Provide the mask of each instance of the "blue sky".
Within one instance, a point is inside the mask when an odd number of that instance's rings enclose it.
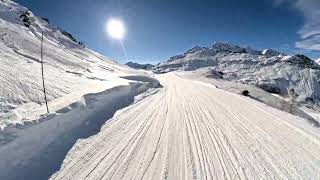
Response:
[[[49,18],[51,23],[72,33],[77,39],[85,42],[88,47],[122,63],[127,61],[146,62],[158,62],[185,51],[195,45],[207,46],[216,41],[230,42],[240,45],[247,45],[257,49],[272,48],[292,54],[297,53],[304,53],[313,58],[320,57],[320,0],[314,0],[93,0],[15,0],[19,3],[27,7],[38,16]],[[113,40],[108,37],[105,30],[106,22],[110,17],[122,18],[127,27],[127,35],[123,42],[129,58],[126,58],[118,41]]]

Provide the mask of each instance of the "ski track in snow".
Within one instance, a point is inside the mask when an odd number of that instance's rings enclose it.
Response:
[[[205,83],[183,79],[173,74],[159,75],[160,81],[164,87],[157,94],[150,96],[134,105],[123,110],[115,117],[106,124],[99,134],[80,143],[77,148],[70,151],[60,171],[53,175],[50,179],[320,179],[320,136],[318,130],[307,124],[301,119],[269,107],[246,97],[241,96],[217,89],[213,86]]]

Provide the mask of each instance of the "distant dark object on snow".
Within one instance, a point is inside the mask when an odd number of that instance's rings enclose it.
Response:
[[[243,92],[242,90],[242,95],[247,96],[249,96],[249,91],[248,90],[244,90]]]

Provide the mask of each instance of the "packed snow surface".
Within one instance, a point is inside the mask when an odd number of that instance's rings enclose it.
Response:
[[[206,82],[211,84],[220,89],[234,93],[238,94],[242,94],[243,91],[248,91],[249,93],[248,97],[253,99],[264,103],[267,105],[292,114],[303,118],[307,121],[312,125],[316,127],[320,127],[319,121],[311,114],[308,112],[318,112],[314,109],[313,111],[314,105],[313,103],[306,104],[301,107],[301,106],[298,102],[294,101],[289,97],[284,97],[277,94],[270,93],[254,85],[253,85],[226,80],[224,79],[224,75],[217,71],[213,70],[210,67],[206,68],[201,68],[196,70],[190,71],[179,71],[175,73],[180,77]],[[309,111],[301,110],[305,108],[311,110]]]
[[[103,127],[100,133],[88,139],[79,141],[68,154],[59,172],[53,175],[50,179],[171,179],[320,179],[320,135],[318,130],[307,123],[302,119],[272,108],[252,99],[218,89],[214,86],[203,82],[180,78],[174,74],[170,73],[158,76],[163,88],[157,93],[121,111]]]

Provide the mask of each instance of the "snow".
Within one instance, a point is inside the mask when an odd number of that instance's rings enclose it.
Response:
[[[253,99],[263,103],[271,107],[290,113],[299,117],[303,118],[312,125],[316,127],[320,127],[320,121],[311,114],[301,109],[299,105],[295,102],[291,102],[290,98],[286,96],[281,96],[277,94],[270,93],[260,88],[253,85],[246,84],[229,81],[224,79],[224,75],[217,71],[213,70],[209,68],[202,68],[192,71],[180,71],[175,73],[180,77],[184,78],[200,81],[212,84],[217,88],[237,94],[242,95],[242,92],[246,90],[249,91],[249,97]],[[314,104],[310,103],[305,105],[309,106],[309,108],[313,108]]]
[[[123,77],[131,80],[130,84],[116,87],[97,93],[93,93],[85,95],[77,102],[73,103],[62,109],[39,120],[41,123],[26,126],[6,128],[0,135],[0,169],[0,179],[46,179],[60,168],[61,163],[64,159],[66,154],[78,139],[83,138],[87,138],[99,132],[102,125],[115,114],[116,111],[129,105],[135,102],[135,97],[151,88],[155,88],[159,87],[159,82],[149,77],[140,76]]]
[[[0,179],[46,179],[58,170],[67,153],[79,138],[87,138],[99,132],[102,125],[115,114],[118,110],[145,98],[148,94],[152,94],[153,88],[160,87],[159,81],[155,80],[151,72],[132,69],[107,58],[83,46],[70,33],[51,25],[46,21],[36,16],[26,8],[19,5],[9,0],[0,0],[0,109]],[[46,115],[46,110],[42,86],[40,50],[42,31],[44,35],[44,75],[50,113]]]
[[[312,109],[313,108],[304,107],[306,106],[299,108],[304,112],[312,117],[319,123],[320,123],[320,113],[319,112]]]
[[[196,46],[182,54],[173,57],[155,67],[155,72],[168,74],[155,75],[151,72],[129,68],[103,56],[85,47],[69,33],[36,16],[26,8],[8,0],[0,0],[0,128],[0,179],[12,180],[25,179],[103,179],[303,179],[320,179],[320,134],[317,128],[319,117],[318,109],[320,96],[320,67],[304,55],[287,56],[273,50],[261,51],[226,43],[215,43],[210,47],[202,47]],[[41,80],[40,43],[42,31],[44,34],[44,70],[50,113],[46,115]],[[287,91],[293,88],[299,94],[297,102],[307,107],[293,106],[288,110]],[[239,95],[244,90],[250,90],[250,97]]]
[[[106,123],[100,133],[87,139],[78,141],[68,154],[60,170],[50,178],[53,179],[197,179],[320,179],[320,166],[318,162],[320,155],[320,136],[318,130],[300,118],[270,107],[253,99],[218,89],[213,85],[198,81],[182,78],[172,73],[157,76],[164,87],[157,93],[117,113],[115,117]]]
[[[69,105],[77,101],[85,94],[101,92],[116,86],[126,85],[130,82],[120,77],[132,74],[143,74],[148,75],[148,72],[134,70],[111,60],[78,44],[70,35],[66,36],[66,32],[49,24],[44,20],[36,16],[26,8],[8,0],[0,1],[0,27],[0,47],[0,87],[1,107],[3,110],[0,115],[0,125],[2,129],[9,126],[15,126],[37,120],[47,112],[44,106],[44,98],[42,90],[40,55],[41,32],[44,31],[44,72],[48,101],[49,99],[49,109],[52,113]],[[31,25],[27,28],[20,14],[27,14]]]

